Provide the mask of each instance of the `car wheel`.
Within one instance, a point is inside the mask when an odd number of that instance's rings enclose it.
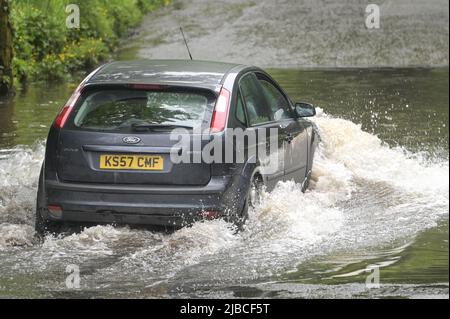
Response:
[[[37,237],[39,241],[42,241],[45,235],[49,233],[59,233],[61,229],[61,225],[59,223],[47,220],[48,219],[44,218],[42,213],[45,208],[45,199],[43,187],[43,170],[42,168],[40,173],[38,190],[37,197],[35,219],[35,232]]]
[[[45,219],[42,215],[42,209],[36,209],[35,226],[35,232],[37,237],[39,241],[42,241],[47,234],[58,234],[60,231],[60,226],[58,223]]]
[[[240,229],[243,226],[248,218],[248,213],[249,209],[257,207],[261,201],[261,194],[263,186],[263,182],[260,176],[255,175],[253,177],[248,190],[243,209],[241,215],[238,219],[237,224]]]

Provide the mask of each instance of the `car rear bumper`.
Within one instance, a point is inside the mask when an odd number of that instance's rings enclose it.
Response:
[[[45,181],[46,205],[57,205],[62,207],[62,213],[54,215],[44,208],[43,218],[65,222],[107,223],[176,226],[183,226],[204,218],[204,212],[215,212],[219,217],[235,215],[243,200],[239,191],[240,177],[236,176],[228,176],[212,177],[209,183],[204,186],[177,186],[111,185],[67,183],[49,180]]]

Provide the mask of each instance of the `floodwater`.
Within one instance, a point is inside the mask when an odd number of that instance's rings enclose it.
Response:
[[[269,67],[276,66],[286,68],[321,67],[362,67],[449,66],[449,2],[445,0],[385,0],[378,2],[380,14],[379,28],[371,29],[366,28],[366,7],[374,1],[364,0],[233,0],[221,1],[199,0],[173,0],[174,4],[164,10],[160,10],[147,16],[132,38],[128,38],[123,42],[121,56],[152,58],[189,58],[179,29],[182,25],[194,59],[227,61]]]
[[[32,84],[12,98],[0,100],[0,297],[252,297],[357,298],[376,297],[395,298],[448,297],[449,179],[449,137],[448,0],[385,0],[381,6],[381,29],[368,30],[364,25],[365,0],[328,1],[302,0],[236,0],[213,2],[205,0],[175,1],[172,6],[149,15],[118,52],[119,58],[187,58],[178,27],[183,26],[194,58],[247,63],[267,67],[294,100],[311,102],[319,107],[316,121],[322,138],[314,163],[311,187],[304,195],[295,183],[281,183],[271,194],[265,194],[261,205],[251,212],[244,230],[236,233],[232,225],[219,220],[198,223],[170,234],[126,227],[96,226],[68,236],[48,237],[40,244],[34,240],[33,219],[38,174],[43,157],[46,134],[57,112],[77,84]],[[66,287],[67,271],[75,267],[80,270],[80,289]]]
[[[220,220],[202,222],[170,234],[126,227],[96,226],[68,236],[47,237],[42,245],[35,242],[32,228],[37,179],[44,152],[45,137],[55,115],[75,86],[68,84],[35,84],[8,100],[0,100],[0,297],[278,297],[356,297],[448,297],[449,135],[449,68],[360,69],[269,69],[294,100],[308,101],[320,107],[316,119],[322,139],[315,159],[311,189],[303,194],[295,183],[281,183],[271,194],[265,194],[261,205],[251,212],[244,230],[236,233],[232,226]],[[80,289],[66,287],[67,268],[75,264],[80,270]],[[366,285],[369,276],[379,278],[379,284]]]

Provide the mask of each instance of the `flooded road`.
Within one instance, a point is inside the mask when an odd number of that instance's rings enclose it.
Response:
[[[66,237],[47,237],[42,245],[34,242],[32,225],[37,179],[44,152],[44,141],[48,128],[61,105],[65,102],[74,85],[35,84],[11,100],[0,100],[0,297],[307,297],[448,297],[448,244],[449,180],[448,124],[449,118],[448,68],[417,68],[413,69],[340,69],[318,70],[274,69],[269,70],[294,99],[309,101],[320,107],[318,116],[314,119],[320,130],[322,141],[315,159],[312,188],[303,195],[298,184],[282,183],[271,193],[265,195],[261,205],[251,212],[246,228],[237,234],[231,225],[219,220],[205,222],[168,234],[126,227],[96,226]],[[76,265],[81,271],[80,289],[68,289],[65,283],[67,265]],[[379,269],[380,286],[370,289],[364,283],[374,267]]]
[[[121,55],[125,57],[164,58],[184,59],[189,58],[178,27],[183,26],[194,59],[203,60],[215,60],[256,65],[263,67],[301,68],[308,67],[372,67],[389,66],[394,67],[417,66],[447,66],[449,62],[448,40],[449,34],[449,2],[445,0],[385,0],[378,2],[363,0],[330,1],[326,0],[234,0],[221,1],[195,0],[189,1],[175,0],[173,6],[147,16],[133,38],[124,41]],[[376,29],[367,29],[365,22],[366,18],[365,11],[369,3],[377,3],[380,10],[380,27]]]
[[[364,26],[364,11],[367,1],[242,1],[215,2],[196,0],[174,2],[173,6],[150,15],[118,53],[120,59],[149,58],[186,58],[187,54],[178,30],[179,24],[184,27],[194,58],[241,62],[267,67],[293,99],[311,102],[320,108],[314,120],[319,127],[322,140],[315,158],[311,187],[305,194],[294,183],[281,183],[271,194],[265,194],[261,205],[251,212],[244,230],[237,234],[232,225],[219,220],[199,223],[169,234],[125,227],[97,226],[69,236],[47,237],[43,244],[36,243],[32,227],[38,175],[43,158],[46,134],[57,112],[75,88],[76,84],[33,84],[10,99],[0,99],[0,297],[212,297],[326,297],[448,297],[449,137],[448,0],[421,1],[409,0],[384,1],[381,7],[382,29],[368,31]],[[81,277],[79,290],[66,287],[67,269],[70,265],[79,267]],[[380,286],[366,286],[367,277],[379,272]],[[412,68],[347,68],[353,66],[420,66]],[[316,65],[330,69],[313,69]]]

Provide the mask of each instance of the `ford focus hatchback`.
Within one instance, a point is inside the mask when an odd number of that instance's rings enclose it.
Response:
[[[166,60],[109,63],[92,72],[79,86],[56,117],[48,135],[45,157],[39,180],[36,215],[36,233],[58,232],[61,225],[69,223],[93,224],[133,224],[181,227],[203,219],[222,218],[240,225],[245,221],[249,207],[256,204],[261,187],[273,188],[279,180],[293,180],[307,187],[318,136],[313,124],[305,118],[315,115],[314,107],[306,103],[293,103],[276,82],[263,70],[250,66],[211,62]]]

